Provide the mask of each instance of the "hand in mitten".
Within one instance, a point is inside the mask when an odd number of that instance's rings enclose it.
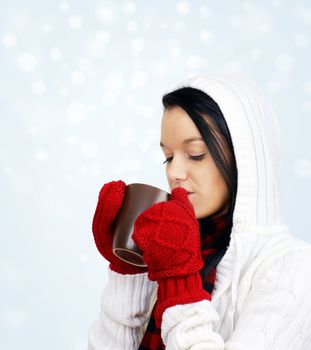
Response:
[[[211,300],[211,295],[203,289],[201,277],[199,271],[204,265],[201,255],[200,234],[200,230],[198,220],[196,219],[193,207],[188,198],[187,190],[181,188],[176,188],[172,191],[170,201],[157,203],[152,206],[140,214],[135,222],[132,238],[143,252],[143,256],[148,268],[148,275],[151,280],[156,280],[158,283],[157,305],[155,315],[157,326],[160,327],[163,312],[168,307],[173,305],[190,303],[206,299]]]
[[[146,272],[148,268],[139,267],[126,263],[114,255],[112,248],[113,236],[112,225],[122,205],[124,197],[126,185],[122,180],[114,181],[104,184],[99,193],[97,206],[95,212],[92,223],[92,229],[96,246],[103,257],[110,262],[110,268],[114,271],[123,274],[134,274]]]

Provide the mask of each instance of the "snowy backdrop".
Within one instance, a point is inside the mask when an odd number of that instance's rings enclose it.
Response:
[[[213,72],[241,72],[251,77],[265,92],[277,112],[282,128],[282,186],[288,225],[296,236],[310,242],[311,154],[311,78],[310,74],[311,50],[311,2],[306,0],[236,1],[81,1],[7,1],[1,0],[0,13],[0,145],[1,226],[0,265],[1,290],[0,313],[0,345],[2,349],[86,350],[88,327],[98,315],[101,292],[106,282],[106,263],[96,250],[91,231],[91,223],[99,190],[105,182],[122,178],[126,182],[146,182],[167,189],[163,159],[159,146],[162,94],[181,80],[194,74]]]

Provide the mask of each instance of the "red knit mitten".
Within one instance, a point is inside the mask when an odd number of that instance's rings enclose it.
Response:
[[[201,255],[200,236],[200,230],[198,221],[195,216],[194,210],[192,205],[188,198],[187,191],[182,188],[176,188],[172,191],[170,201],[157,203],[141,213],[136,220],[132,237],[143,253],[144,260],[148,267],[148,275],[150,279],[158,282],[157,306],[155,314],[157,326],[160,327],[163,312],[168,307],[173,305],[190,303],[206,299],[211,300],[211,295],[203,289],[201,277],[199,271],[204,265]]]
[[[134,274],[146,272],[148,268],[139,267],[126,263],[114,255],[112,249],[113,234],[112,229],[112,225],[122,205],[125,192],[126,184],[121,180],[117,181],[113,181],[105,184],[100,191],[97,205],[93,219],[92,225],[92,229],[96,246],[103,257],[110,262],[110,269],[121,274]]]

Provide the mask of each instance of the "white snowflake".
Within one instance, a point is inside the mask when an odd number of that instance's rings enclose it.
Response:
[[[62,11],[64,12],[69,10],[70,6],[70,5],[69,3],[64,1],[64,2],[61,3],[59,7],[61,11]]]
[[[34,71],[37,65],[38,61],[36,57],[32,54],[27,52],[20,55],[18,59],[18,66],[21,70],[25,72],[29,72]]]
[[[272,0],[272,6],[276,8],[278,8],[281,4],[281,0]]]
[[[73,179],[73,176],[70,174],[65,174],[64,179],[65,182],[68,183],[72,183]]]
[[[46,191],[52,192],[50,191],[52,191],[54,187],[53,184],[49,184],[51,183],[47,184],[46,185],[45,187]]]
[[[40,162],[45,162],[48,158],[48,154],[46,150],[43,149],[39,149],[35,151],[34,158],[36,161],[42,163]]]
[[[80,124],[87,118],[89,110],[88,110],[87,106],[79,101],[78,102],[74,102],[69,105],[67,111],[67,116],[70,123],[73,124],[77,125]]]
[[[15,34],[11,33],[6,33],[8,34],[3,35],[2,40],[3,45],[7,47],[8,48],[12,48],[16,46],[17,42],[17,38]]]
[[[51,27],[50,24],[44,24],[42,28],[43,31],[46,32],[50,32],[51,31]]]
[[[106,31],[101,31],[96,33],[95,37],[89,43],[88,47],[88,51],[91,56],[95,58],[99,58],[103,56],[105,52],[106,45],[111,41],[111,36],[110,32]]]
[[[136,10],[136,4],[133,2],[128,2],[124,5],[124,9],[125,13],[130,14],[134,13]]]
[[[294,43],[297,47],[302,48],[306,48],[309,44],[309,39],[307,34],[305,33],[299,33],[295,35],[294,39]]]
[[[97,18],[102,21],[107,22],[113,22],[117,17],[117,9],[114,3],[110,2],[111,3],[106,3],[102,6],[97,9],[96,14]]]
[[[190,9],[190,6],[188,2],[186,1],[181,1],[179,2],[178,2],[176,6],[176,10],[178,14],[184,15],[188,13]]]
[[[73,15],[69,17],[68,23],[71,28],[75,30],[80,28],[82,25],[82,20],[80,16],[78,15]]]
[[[200,39],[201,40],[206,43],[208,44],[212,44],[214,41],[214,36],[213,32],[212,32],[208,30],[204,30],[202,31],[201,31],[199,35]]]
[[[4,172],[7,174],[11,174],[12,173],[12,169],[11,165],[8,165],[8,164],[4,166]]]
[[[169,39],[167,43],[167,47],[169,51],[172,55],[176,57],[176,56],[180,56],[181,52],[181,50],[179,42],[176,38],[172,39]]]
[[[142,52],[144,48],[144,40],[141,38],[135,38],[130,41],[130,49],[132,54],[135,55],[136,55]]]
[[[199,8],[199,12],[200,16],[204,17],[205,19],[210,17],[211,15],[211,10],[206,7],[205,5],[201,5]]]
[[[106,31],[100,31],[96,33],[95,38],[96,43],[100,45],[104,45],[108,44],[111,40],[111,36],[110,32]]]
[[[39,135],[40,131],[40,128],[36,126],[32,126],[34,127],[30,127],[29,132],[32,136],[36,136]]]

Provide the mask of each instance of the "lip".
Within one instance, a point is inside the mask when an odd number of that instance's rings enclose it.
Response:
[[[191,191],[190,191],[185,188],[181,187],[182,188],[186,191],[187,191],[187,193],[188,195],[193,194],[195,193]]]

